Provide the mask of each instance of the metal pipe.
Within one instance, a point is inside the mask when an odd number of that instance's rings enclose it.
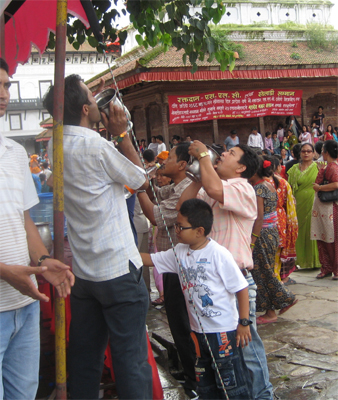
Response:
[[[63,130],[64,96],[65,61],[66,49],[67,17],[67,0],[57,0],[56,35],[55,66],[54,78],[53,141],[53,172],[54,178],[53,182],[54,204],[54,254],[55,258],[63,262],[64,260],[64,195],[63,172]],[[55,338],[56,360],[56,399],[62,400],[67,399],[66,370],[66,338],[65,315],[65,300],[56,295],[55,306]]]

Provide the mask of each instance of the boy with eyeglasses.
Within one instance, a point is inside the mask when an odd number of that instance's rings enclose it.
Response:
[[[154,265],[159,273],[169,272],[178,274],[182,286],[188,312],[197,359],[195,367],[198,390],[201,399],[209,399],[224,398],[224,390],[218,376],[219,372],[228,395],[229,399],[252,399],[252,386],[249,372],[245,364],[241,347],[247,345],[251,340],[249,314],[249,304],[248,285],[230,252],[213,240],[207,237],[211,230],[213,222],[213,215],[211,207],[204,201],[197,199],[191,199],[182,203],[175,226],[176,234],[180,243],[173,249],[153,254],[141,254],[143,264],[149,266]],[[206,335],[216,362],[217,370],[214,364],[204,336],[203,331]],[[239,314],[236,307],[236,296],[239,307]]]

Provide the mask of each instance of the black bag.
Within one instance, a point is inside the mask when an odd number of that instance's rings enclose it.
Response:
[[[321,202],[329,202],[338,201],[338,189],[334,189],[336,190],[324,192],[326,191],[321,191],[317,192],[318,197]],[[322,185],[328,184],[330,182],[325,181],[325,171]]]

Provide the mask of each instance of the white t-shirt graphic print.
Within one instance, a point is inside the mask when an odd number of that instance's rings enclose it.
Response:
[[[189,246],[184,244],[178,244],[175,248],[185,279],[182,279],[182,275],[176,260],[173,250],[151,254],[152,261],[159,273],[169,272],[178,274],[186,301],[191,328],[195,332],[202,332],[195,312],[190,300],[188,290],[192,296],[205,332],[209,333],[233,331],[237,328],[238,322],[238,314],[235,293],[249,286],[231,254],[227,249],[211,239],[204,249],[194,251],[189,254]]]

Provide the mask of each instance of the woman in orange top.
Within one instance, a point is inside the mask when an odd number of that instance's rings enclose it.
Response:
[[[31,155],[30,166],[31,173],[35,174],[39,174],[41,171],[40,166],[39,168],[38,156],[34,154],[35,155]]]

